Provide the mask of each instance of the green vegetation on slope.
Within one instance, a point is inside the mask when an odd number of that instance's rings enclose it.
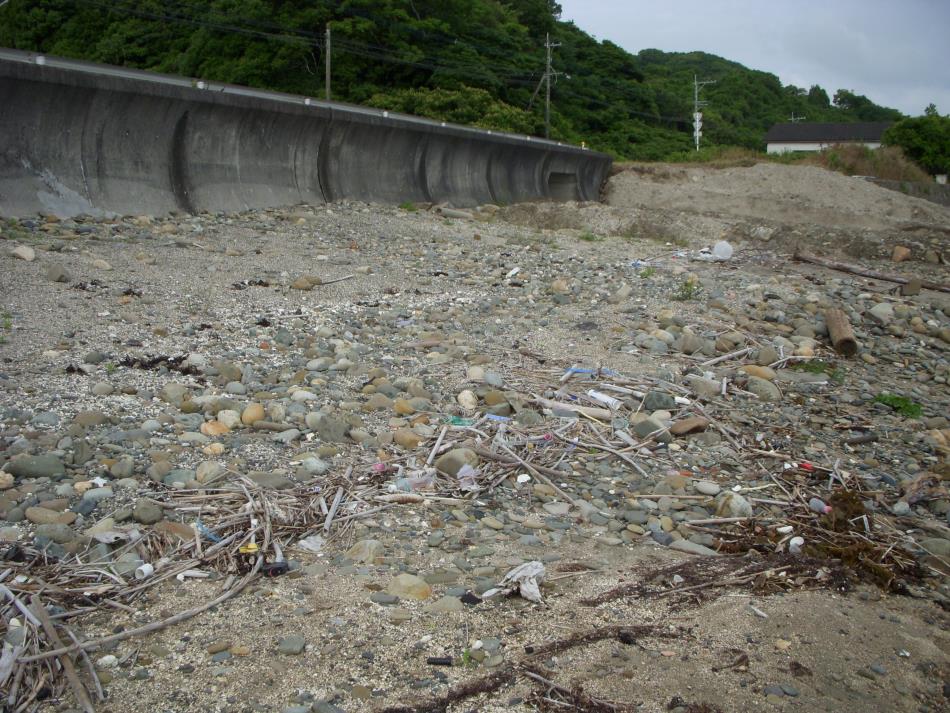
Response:
[[[559,74],[552,92],[552,138],[579,143],[629,159],[664,159],[691,149],[692,75],[717,82],[704,88],[704,142],[711,145],[732,145],[761,150],[766,129],[794,114],[810,121],[898,120],[901,115],[849,90],[839,90],[831,100],[823,88],[783,86],[777,77],[704,53],[669,53],[647,49],[634,56],[609,41],[598,41],[571,23],[558,21],[560,6],[552,0],[109,0],[12,0],[0,10],[0,45],[125,66],[322,97],[324,92],[324,28],[332,27],[332,98],[495,129],[544,135],[543,90],[536,95],[544,71],[545,35],[561,45],[554,51],[554,68]]]
[[[884,143],[890,146],[900,147],[907,156],[918,163],[924,169],[934,174],[950,174],[950,116],[941,116],[933,104],[926,108],[924,116],[904,119],[888,129],[884,136]]]

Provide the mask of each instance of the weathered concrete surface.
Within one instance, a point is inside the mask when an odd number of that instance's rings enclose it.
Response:
[[[274,93],[0,49],[0,215],[21,216],[41,212],[67,216],[79,213],[162,214],[172,211],[233,210],[351,199],[387,203],[410,201],[449,202],[458,206],[538,200],[597,200],[612,160],[606,155],[535,138],[482,131],[370,109]]]

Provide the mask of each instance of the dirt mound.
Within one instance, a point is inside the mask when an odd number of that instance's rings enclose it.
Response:
[[[793,224],[819,224],[831,226],[879,229],[911,223],[922,223],[944,226],[950,225],[950,210],[876,185],[860,178],[850,177],[816,167],[761,163],[750,167],[718,168],[635,164],[622,170],[610,179],[606,193],[606,204],[620,208],[672,209],[702,214],[722,215]]]

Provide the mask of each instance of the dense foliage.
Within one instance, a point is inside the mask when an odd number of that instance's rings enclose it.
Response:
[[[717,82],[704,88],[704,143],[762,149],[765,130],[793,115],[812,121],[898,120],[901,115],[849,90],[838,90],[831,101],[824,88],[783,86],[777,77],[704,53],[669,53],[647,49],[634,56],[609,41],[597,41],[573,24],[559,21],[560,6],[552,0],[12,0],[0,10],[0,45],[113,64],[317,96],[324,93],[324,28],[332,27],[332,98],[503,130],[544,135],[543,78],[546,33],[559,45],[554,51],[554,69],[559,73],[552,91],[552,138],[587,144],[621,158],[661,159],[690,150],[693,75]]]
[[[935,106],[931,104],[927,109],[924,116],[905,119],[897,123],[885,132],[884,144],[900,147],[906,155],[931,174],[950,174],[950,116],[940,116]]]

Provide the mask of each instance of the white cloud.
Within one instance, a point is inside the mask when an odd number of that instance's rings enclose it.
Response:
[[[950,113],[950,44],[946,36],[950,23],[950,3],[945,0],[904,0],[901,4],[879,0],[785,0],[774,2],[743,0],[678,0],[674,3],[609,0],[561,0],[564,20],[573,20],[577,26],[601,39],[608,39],[634,53],[645,48],[684,52],[700,50],[742,63],[748,67],[777,74],[783,82],[805,87],[820,83],[830,94],[844,87],[910,114],[920,114],[928,102],[936,102],[942,113]]]

